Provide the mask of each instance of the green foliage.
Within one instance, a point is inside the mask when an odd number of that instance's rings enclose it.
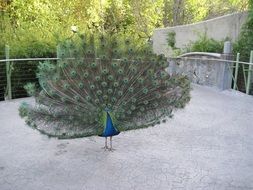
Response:
[[[176,42],[176,38],[174,37],[176,37],[176,33],[173,31],[171,32],[169,32],[167,36],[167,42],[170,48],[171,47],[173,49],[177,48],[175,46]]]
[[[116,0],[60,0],[62,1],[54,0],[17,0],[5,1],[0,1],[0,53],[5,44],[9,44],[11,49],[11,57],[50,57],[56,55],[56,45],[66,38],[73,34],[70,29],[74,24],[81,31],[88,31],[106,33],[112,33],[135,34],[144,39],[150,39],[154,28],[168,26],[190,23],[195,22],[240,10],[246,10],[248,5],[246,1],[236,0],[189,0],[185,1],[181,0],[174,1],[174,0]]]
[[[184,50],[184,51],[189,52],[207,52],[218,53],[222,53],[223,51],[224,42],[230,39],[228,38],[226,38],[220,41],[216,40],[212,39],[214,38],[209,38],[206,33],[202,34],[199,34],[199,39],[193,42],[190,42],[186,47]]]
[[[139,37],[114,34],[82,34],[78,33],[61,44],[61,59],[55,64],[48,62],[40,63],[39,68],[38,76],[41,89],[40,93],[36,93],[35,84],[28,84],[26,88],[29,94],[35,94],[37,105],[34,107],[21,106],[20,111],[21,116],[26,115],[26,120],[29,125],[50,136],[55,136],[61,138],[73,138],[82,136],[97,135],[101,134],[104,128],[104,121],[103,116],[108,109],[114,120],[114,124],[120,131],[124,131],[152,126],[171,116],[173,108],[182,108],[189,100],[190,83],[185,76],[176,75],[170,76],[165,70],[167,66],[166,58],[161,55],[156,55],[152,53],[150,44],[145,44]],[[114,49],[118,49],[116,54]],[[76,58],[74,60],[68,57]]]
[[[243,61],[249,61],[250,53],[251,50],[253,50],[253,1],[251,0],[249,0],[250,9],[249,12],[248,17],[246,22],[243,26],[238,40],[235,44],[234,47],[234,53],[240,53],[240,59]]]

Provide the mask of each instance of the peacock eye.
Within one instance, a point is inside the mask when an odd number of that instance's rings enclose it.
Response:
[[[128,59],[127,58],[123,58],[123,62],[126,63],[128,62]]]
[[[66,82],[63,86],[64,90],[66,90],[70,88],[70,85],[67,83]]]
[[[113,62],[112,64],[112,68],[113,66],[114,68],[119,66],[120,65],[116,62]]]
[[[86,73],[85,71],[83,75],[86,79],[89,75],[89,74],[86,70]]]
[[[84,85],[81,81],[78,85],[79,89],[83,89],[84,87]]]
[[[129,80],[126,76],[123,80],[123,81],[126,85],[129,81]]]
[[[149,75],[153,75],[154,71],[153,69],[149,69],[148,72]]]
[[[95,85],[90,85],[90,87],[92,90],[95,89]]]
[[[101,89],[100,91],[99,89],[97,92],[98,95],[101,95],[102,93]]]
[[[131,87],[127,90],[132,93],[133,93],[134,90],[133,87]]]
[[[118,82],[114,82],[113,86],[116,87],[120,86],[119,85],[119,83]]]
[[[118,72],[118,74],[121,74],[119,75],[123,74],[123,69],[119,69]]]
[[[137,108],[133,105],[131,105],[131,110],[135,110]]]
[[[158,86],[159,85],[159,81],[158,80],[154,80],[153,83],[154,86]]]
[[[140,77],[138,80],[138,82],[142,84],[144,81],[144,79]]]
[[[137,100],[136,98],[132,98],[131,100],[134,104]]]
[[[81,100],[80,99],[80,96],[76,95],[75,97],[74,95],[74,99],[77,101]]]
[[[111,75],[109,75],[108,78],[108,80],[112,81],[113,80],[113,76]]]
[[[137,68],[133,66],[129,69],[133,72],[136,73],[137,69]]]
[[[161,98],[161,94],[160,93],[156,93],[156,95],[155,95],[157,99]]]
[[[86,100],[89,101],[91,100],[91,97],[90,96],[86,96]]]
[[[102,60],[106,60],[107,59],[106,55],[102,55],[101,58]]]
[[[102,75],[103,73],[104,75],[108,73],[109,72],[108,69],[103,69],[102,71]]]
[[[107,90],[108,94],[112,94],[113,90],[111,89],[109,89]]]
[[[92,64],[91,62],[91,67],[94,68],[96,68],[97,64],[98,63],[93,62]]]
[[[167,75],[168,74],[164,71],[162,71],[161,74],[161,78],[165,78]]]
[[[121,96],[123,95],[123,92],[122,91],[118,91],[118,95]]]
[[[106,87],[107,86],[107,82],[104,81],[100,84],[104,87]]]
[[[145,88],[141,91],[145,94],[149,93],[148,92],[148,89],[146,88]]]
[[[97,81],[98,81],[102,78],[100,76],[96,76],[95,79]]]
[[[127,112],[128,116],[129,115],[133,112],[129,110]]]
[[[77,72],[74,70],[72,70],[70,74],[71,78],[75,78],[77,76]]]
[[[59,76],[55,76],[54,79],[55,82],[59,81]]]

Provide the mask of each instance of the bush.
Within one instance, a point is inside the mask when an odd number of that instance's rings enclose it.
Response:
[[[253,50],[253,0],[249,0],[250,9],[249,11],[248,18],[245,24],[244,24],[240,33],[238,41],[235,43],[234,48],[234,53],[240,52],[240,57],[242,61],[249,61],[250,53],[251,50]]]
[[[173,30],[172,32],[169,32],[167,36],[167,40],[168,46],[172,48],[173,49],[177,48],[175,47],[176,41],[175,37],[176,35],[176,34]]]
[[[225,39],[219,41],[212,38],[209,38],[206,33],[202,34],[199,34],[199,38],[198,40],[194,42],[190,42],[186,47],[184,50],[184,52],[205,52],[218,53],[222,53],[223,51],[224,42],[230,40],[229,38],[225,38]]]

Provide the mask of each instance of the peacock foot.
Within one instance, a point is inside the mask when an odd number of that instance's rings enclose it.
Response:
[[[107,146],[105,146],[100,149],[109,150],[109,147]]]
[[[112,152],[116,150],[117,149],[111,148],[107,148],[109,149],[107,150]]]

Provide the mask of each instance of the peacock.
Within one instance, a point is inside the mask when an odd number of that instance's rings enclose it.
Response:
[[[25,86],[28,94],[35,97],[35,105],[31,105],[25,102],[20,105],[19,112],[21,117],[25,118],[26,123],[30,126],[51,137],[56,137],[60,139],[67,139],[97,135],[105,138],[105,149],[112,150],[112,137],[124,131],[150,127],[165,121],[172,116],[172,110],[176,108],[183,108],[190,99],[190,83],[186,76],[174,74],[170,75],[165,71],[168,66],[167,61],[164,55],[157,55],[152,52],[152,48],[150,43],[141,41],[140,39],[134,36],[127,37],[119,34],[115,35],[95,34],[80,34],[78,33],[61,43],[59,50],[59,59],[56,64],[49,61],[41,62],[38,67],[37,77],[40,85],[30,83]],[[107,144],[107,138],[110,138],[110,148]]]

